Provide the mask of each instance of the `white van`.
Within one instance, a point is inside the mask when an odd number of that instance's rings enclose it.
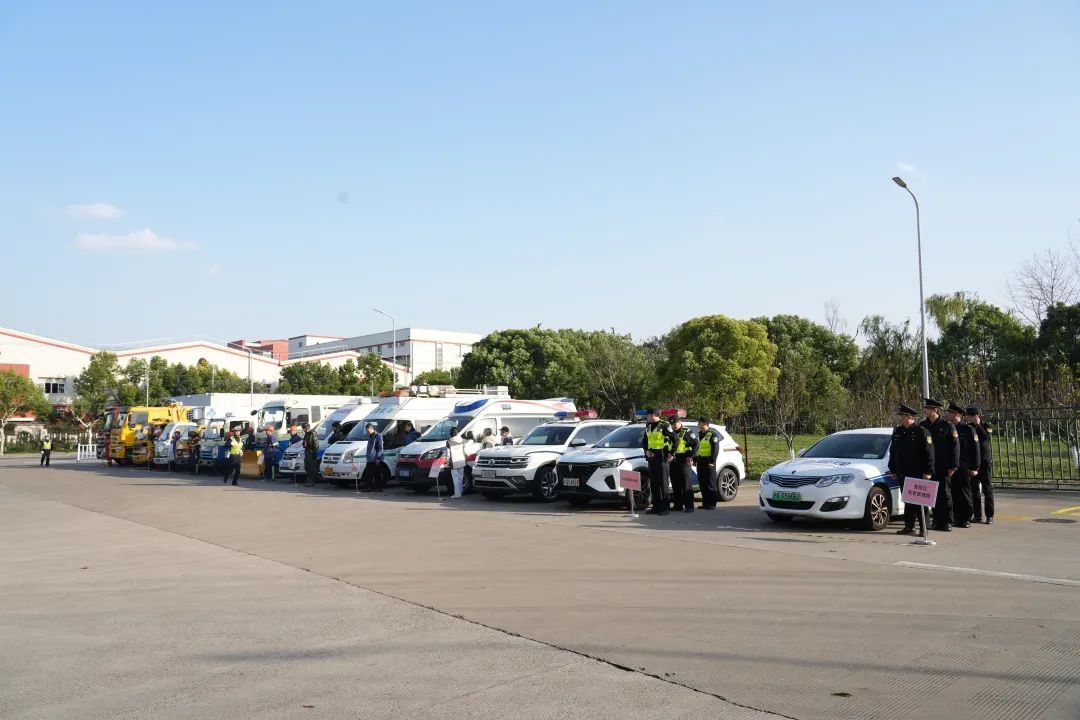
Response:
[[[359,403],[350,403],[333,411],[316,426],[312,428],[317,440],[317,459],[321,458],[329,445],[329,438],[333,431],[333,425],[336,421],[341,424],[340,433],[347,434],[362,420],[380,406],[367,398],[361,398]],[[306,474],[302,443],[295,443],[288,446],[279,457],[279,471],[301,475]]]
[[[395,397],[382,398],[379,404],[364,420],[353,427],[345,439],[329,447],[323,455],[320,469],[324,477],[340,484],[352,484],[364,471],[366,464],[367,433],[366,426],[369,422],[374,424],[377,431],[383,434],[384,461],[389,473],[384,482],[395,476],[398,451],[407,444],[406,439],[405,423],[409,422],[418,433],[422,434],[437,422],[452,412],[461,398],[425,397]]]
[[[325,419],[335,410],[349,404],[360,404],[365,401],[374,402],[373,398],[361,398],[349,396],[315,395],[298,395],[282,397],[268,401],[257,411],[253,410],[251,415],[258,415],[254,424],[260,435],[267,425],[273,426],[278,446],[278,452],[283,454],[290,444],[289,428],[306,423],[314,424]]]
[[[508,397],[463,400],[456,403],[451,413],[431,427],[420,439],[401,449],[398,455],[394,476],[402,486],[410,487],[419,494],[427,493],[436,483],[429,476],[433,463],[445,453],[451,429],[456,427],[464,438],[467,458],[471,463],[481,446],[478,440],[488,428],[497,439],[501,427],[508,427],[512,438],[518,439],[540,424],[551,422],[559,412],[577,411],[572,398],[555,398],[543,400],[515,400]],[[464,492],[472,492],[471,472],[466,472]],[[449,472],[443,472],[439,483],[450,488]]]
[[[162,465],[167,466],[171,469],[176,460],[174,453],[175,449],[171,439],[174,432],[179,432],[181,439],[186,439],[189,431],[193,430],[198,426],[193,422],[186,422],[182,423],[170,423],[165,426],[154,444],[154,455],[152,461],[152,465]]]

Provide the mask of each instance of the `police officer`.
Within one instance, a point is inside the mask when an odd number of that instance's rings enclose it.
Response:
[[[702,496],[701,509],[715,509],[718,499],[716,465],[720,447],[718,434],[712,430],[708,417],[699,417],[697,421],[699,433],[697,449],[695,453],[695,462],[699,486]]]
[[[900,424],[893,430],[890,447],[889,469],[893,480],[902,484],[907,476],[929,480],[934,475],[935,457],[932,438],[928,430],[915,423],[916,409],[902,403],[898,409]],[[920,527],[920,534],[925,536],[925,529],[921,507],[907,502],[904,512],[904,528],[896,533],[902,535],[913,534],[916,518]]]
[[[197,474],[198,469],[200,434],[197,430],[190,430],[188,436],[188,457],[187,455],[188,471],[192,474]]]
[[[276,479],[276,471],[278,463],[277,453],[278,449],[275,430],[273,425],[268,424],[265,428],[265,433],[263,439],[263,471],[265,479]]]
[[[226,443],[228,454],[228,459],[224,476],[223,483],[228,482],[230,474],[232,479],[231,485],[236,486],[240,475],[244,446],[244,442],[240,436],[239,430],[234,429],[231,433]]]
[[[950,403],[947,409],[946,416],[949,422],[955,425],[959,442],[959,461],[958,468],[951,480],[951,487],[953,499],[953,519],[956,527],[969,528],[972,515],[971,477],[973,473],[977,474],[981,464],[980,447],[974,428],[961,421],[965,410],[956,403]]]
[[[933,528],[938,531],[951,532],[952,499],[950,482],[959,465],[959,439],[956,427],[942,416],[943,402],[927,397],[924,401],[926,418],[919,424],[930,432],[934,453],[934,470],[933,479],[938,482],[938,490],[933,517]]]
[[[669,465],[669,472],[672,491],[672,510],[689,513],[694,511],[694,494],[690,469],[693,458],[696,454],[698,445],[698,440],[682,422],[682,418],[675,416],[672,428],[675,435],[674,452],[674,457]]]
[[[46,433],[41,440],[41,455],[39,463],[39,466],[49,467],[50,463],[52,447],[52,442],[51,437]]]
[[[667,422],[661,420],[656,409],[652,408],[647,410],[647,420],[642,442],[648,464],[651,490],[652,506],[648,514],[667,515],[669,511],[669,500],[668,487],[669,479],[668,464],[673,457],[671,450],[676,444],[675,436]]]
[[[305,474],[305,487],[313,487],[319,471],[317,457],[318,441],[314,432],[312,432],[308,423],[303,423],[301,426],[304,432],[302,440],[302,445],[304,452]]]
[[[988,525],[994,523],[994,497],[991,483],[992,469],[992,449],[991,444],[992,428],[982,420],[982,409],[978,406],[974,405],[966,408],[966,414],[969,419],[969,424],[975,432],[980,446],[980,465],[977,472],[972,474],[970,480],[972,498],[973,522],[980,524],[983,520],[983,501],[985,497],[985,521]]]

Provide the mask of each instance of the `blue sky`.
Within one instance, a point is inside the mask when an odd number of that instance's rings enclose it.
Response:
[[[1036,248],[1061,247],[1080,216],[1080,7],[1075,2],[589,3],[79,3],[14,2],[0,9],[0,236],[6,255],[3,325],[93,345],[197,334],[223,339],[321,333],[348,335],[386,329],[372,305],[394,312],[400,325],[486,332],[500,327],[612,327],[639,337],[661,333],[694,315],[720,312],[738,318],[793,312],[821,321],[826,301],[835,301],[852,328],[868,313],[902,319],[917,314],[913,207],[889,177],[904,174],[922,202],[927,294],[964,288],[1003,305],[1010,272]]]

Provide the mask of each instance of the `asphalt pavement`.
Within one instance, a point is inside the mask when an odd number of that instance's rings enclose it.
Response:
[[[758,512],[754,484],[716,511],[631,518],[619,507],[574,509],[522,500],[444,500],[393,489],[379,495],[250,480],[234,489],[213,478],[77,464],[64,457],[43,471],[32,458],[0,460],[0,640],[0,718],[224,717],[259,718],[521,717],[702,718],[1051,718],[1080,719],[1080,521],[1080,494],[999,492],[998,522],[940,535],[934,548],[919,547],[890,531],[875,534],[821,522],[776,526]]]

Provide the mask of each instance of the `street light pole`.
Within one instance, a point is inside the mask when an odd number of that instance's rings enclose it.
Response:
[[[248,354],[248,364],[249,386],[249,405],[254,408],[253,395],[253,385],[252,362],[252,351],[249,347],[245,346],[244,347]]]
[[[925,296],[923,286],[923,279],[920,208],[917,198],[902,178],[893,176],[892,180],[900,187],[906,190],[915,203],[917,239],[919,290],[921,347],[922,347],[922,390],[924,399],[930,397],[929,388],[928,354],[926,328]]]
[[[396,320],[392,315],[373,307],[373,311],[391,319],[392,324],[393,346],[392,362],[393,366],[393,375],[394,381],[392,390],[397,390],[397,347]]]

